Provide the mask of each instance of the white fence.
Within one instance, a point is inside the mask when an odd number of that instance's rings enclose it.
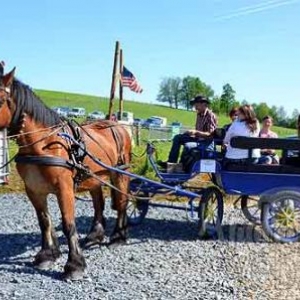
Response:
[[[136,145],[141,145],[141,143],[144,143],[150,141],[155,141],[159,142],[160,141],[165,142],[172,141],[173,137],[177,134],[182,133],[191,129],[186,127],[172,126],[161,127],[157,126],[151,126],[147,128],[141,126],[133,125],[132,125],[128,127],[130,127],[132,132],[132,138],[133,138]]]
[[[4,131],[0,131],[0,184],[4,184],[8,182],[9,169],[9,165],[5,166],[9,159],[8,149],[8,145],[6,135],[6,130],[2,130]]]

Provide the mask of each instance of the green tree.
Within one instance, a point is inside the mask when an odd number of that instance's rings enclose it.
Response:
[[[242,100],[240,105],[249,105],[249,102],[245,99]]]
[[[221,106],[220,97],[216,96],[214,96],[211,102],[211,107],[212,111],[216,114],[220,114],[221,112]]]
[[[279,106],[281,107],[277,108],[278,124],[279,126],[283,126],[286,127],[288,123],[287,120],[287,114],[283,106]]]
[[[292,113],[292,117],[290,121],[290,126],[288,127],[293,128],[297,128],[298,118],[298,117],[300,114],[299,110],[298,109],[294,109]]]
[[[294,109],[292,113],[292,118],[296,120],[294,121],[297,121],[298,117],[300,114],[299,110],[298,109]]]
[[[224,113],[228,114],[230,109],[234,106],[235,100],[235,92],[232,87],[229,83],[228,83],[223,86],[223,91],[220,98],[221,105],[221,109]]]
[[[210,99],[214,96],[214,92],[212,88],[210,86],[203,82],[197,77],[187,76],[182,79],[181,98],[181,103],[187,110],[191,108],[190,107],[189,101],[193,99],[196,95],[200,94]]]
[[[269,113],[273,119],[273,122],[276,126],[278,123],[278,118],[279,120],[277,112],[278,111],[277,107],[273,105],[271,108]]]
[[[264,102],[260,103],[256,106],[255,112],[257,117],[260,121],[265,117],[265,116],[270,115],[270,109],[266,103]]]
[[[180,78],[178,77],[167,77],[169,78],[164,78],[160,85],[158,97],[157,95],[157,101],[162,102],[167,102],[171,108],[172,107],[178,108],[179,104],[180,97],[181,91],[181,86],[182,82]]]

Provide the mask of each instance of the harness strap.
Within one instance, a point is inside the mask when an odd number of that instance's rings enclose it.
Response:
[[[74,168],[74,164],[72,162],[57,156],[40,156],[22,155],[18,155],[14,158],[16,163],[27,164],[33,164],[40,165],[53,166],[64,167],[69,169],[73,169]]]
[[[125,163],[125,155],[123,149],[124,149],[124,145],[123,140],[118,131],[115,127],[110,127],[114,139],[117,147],[117,151],[119,155],[118,160],[118,165],[121,165]]]
[[[81,126],[80,126],[73,120],[69,120],[68,123],[68,127],[70,130],[74,138],[78,143],[80,146],[74,144],[70,144],[70,152],[69,154],[71,159],[75,161],[77,163],[82,163],[85,157],[85,152],[82,150],[86,148],[86,147],[85,143],[82,137],[81,130]]]

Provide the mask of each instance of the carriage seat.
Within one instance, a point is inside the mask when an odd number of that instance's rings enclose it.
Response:
[[[276,173],[285,174],[300,174],[300,167],[289,165],[260,164],[248,164],[244,165],[232,164],[228,164],[225,169],[228,171],[241,172],[262,173],[273,173],[278,174]]]
[[[214,132],[213,133],[213,139],[215,143],[215,145],[222,145],[226,134],[226,130],[223,128],[216,128]]]
[[[248,149],[248,157],[251,158],[252,156],[252,150],[256,148],[265,149],[273,149],[282,150],[282,156],[279,165],[251,164],[249,159],[249,164],[244,165],[230,164],[226,165],[226,170],[230,171],[243,172],[273,173],[281,173],[300,174],[300,158],[298,159],[298,163],[289,159],[287,155],[288,150],[300,150],[300,139],[276,138],[269,138],[249,137],[239,136],[237,137],[233,137],[230,142],[231,146],[234,147],[244,149]]]

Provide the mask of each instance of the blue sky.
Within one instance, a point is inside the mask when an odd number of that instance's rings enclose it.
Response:
[[[245,99],[250,102],[265,102],[269,105],[283,106],[289,114],[295,109],[300,110],[300,0],[247,1],[243,0],[176,0],[145,1],[137,0],[126,1],[90,0],[46,0],[42,1],[30,0],[15,0],[1,3],[1,57],[6,63],[7,70],[16,65],[17,77],[34,88],[52,90],[76,92],[99,96],[109,96],[115,43],[118,39],[123,50],[125,64],[135,75],[145,90],[142,94],[136,94],[124,88],[124,99],[154,103],[158,93],[159,85],[164,77],[175,76],[183,77],[188,75],[197,76],[212,87],[219,96],[224,84],[229,82],[235,90],[239,100]]]

